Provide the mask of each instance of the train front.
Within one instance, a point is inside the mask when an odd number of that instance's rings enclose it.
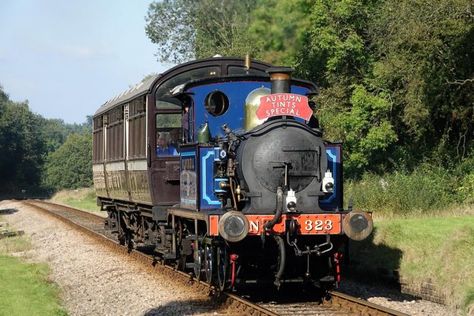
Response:
[[[321,130],[312,124],[313,110],[309,105],[307,94],[292,93],[291,68],[269,68],[271,87],[257,88],[248,93],[245,103],[244,130],[231,129],[228,122],[222,126],[223,136],[214,139],[213,180],[214,194],[221,204],[220,211],[209,216],[210,227],[209,236],[217,236],[226,245],[218,248],[218,273],[228,281],[226,286],[268,282],[280,287],[286,283],[304,283],[329,288],[337,284],[340,277],[340,263],[347,237],[358,240],[366,238],[372,232],[372,221],[370,215],[364,212],[346,211],[342,210],[342,154],[341,145],[323,141]],[[200,133],[207,133],[205,125]],[[206,102],[213,102],[208,98]]]

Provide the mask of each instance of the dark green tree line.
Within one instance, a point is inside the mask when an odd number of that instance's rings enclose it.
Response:
[[[29,109],[27,102],[18,103],[10,101],[7,95],[0,89],[1,93],[0,104],[0,153],[0,168],[1,190],[6,193],[18,192],[35,187],[41,182],[41,168],[44,161],[44,152],[46,148],[46,143],[42,136],[42,131],[38,128],[42,121],[41,117],[32,113]]]
[[[60,149],[67,138],[73,132],[82,134],[90,138],[91,124],[90,120],[83,124],[66,124],[61,120],[44,118],[31,112],[27,102],[12,102],[0,85],[0,153],[0,197],[17,197],[43,194],[52,188],[60,188],[45,180],[45,175],[48,174],[48,168],[52,166],[45,163],[50,160],[47,156]],[[82,162],[88,168],[87,160],[91,160],[90,152],[79,151],[84,155]],[[55,161],[60,166],[66,166],[60,161]],[[71,156],[76,155],[72,151]],[[82,145],[91,147],[89,144]]]

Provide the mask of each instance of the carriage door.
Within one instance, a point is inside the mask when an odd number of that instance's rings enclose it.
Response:
[[[152,165],[151,170],[153,202],[154,205],[171,205],[179,203],[179,156],[178,152],[181,136],[181,104],[176,104],[163,101],[157,101],[157,111],[155,115],[155,144],[151,151],[152,159]]]

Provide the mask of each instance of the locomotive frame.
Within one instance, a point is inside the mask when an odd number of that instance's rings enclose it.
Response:
[[[243,90],[256,90],[260,87],[268,89],[280,84],[267,74],[272,65],[261,62],[219,57],[195,61],[177,66],[160,75],[151,77],[107,102],[96,111],[93,120],[93,175],[98,205],[109,214],[105,226],[118,233],[119,242],[132,248],[138,244],[152,246],[162,260],[174,262],[181,270],[191,269],[198,278],[203,277],[223,290],[239,284],[254,283],[269,280],[279,287],[283,283],[301,282],[331,287],[339,282],[341,248],[347,242],[347,236],[360,239],[373,229],[370,216],[365,213],[343,211],[342,195],[342,144],[323,143],[329,164],[327,169],[334,177],[331,192],[320,199],[315,212],[298,214],[285,211],[277,217],[273,212],[244,214],[238,210],[237,203],[226,192],[238,189],[225,171],[229,163],[226,150],[235,131],[243,127],[243,123],[234,119],[243,116]],[[178,155],[168,154],[161,157],[156,148],[161,139],[178,133]],[[315,94],[316,88],[311,82],[290,79],[286,84],[291,92],[304,95]],[[321,130],[307,127],[305,123],[285,116],[270,124],[291,126],[319,136]],[[234,238],[225,232],[226,221],[236,220],[244,222],[245,235]],[[284,194],[277,193],[277,205]],[[288,249],[294,249],[295,255],[287,255]],[[298,249],[297,240],[306,247]],[[229,124],[221,131],[221,123]],[[245,199],[252,199],[250,191]],[[209,133],[216,137],[210,140]]]

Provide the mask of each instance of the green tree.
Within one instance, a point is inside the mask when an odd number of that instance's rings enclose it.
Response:
[[[368,36],[366,30],[370,16],[374,9],[370,1],[358,0],[337,1],[325,0],[316,0],[309,12],[310,26],[307,32],[306,42],[299,54],[302,61],[297,69],[300,75],[317,81],[323,87],[335,85],[342,83],[346,86],[357,83],[366,75],[370,65],[370,51],[368,43]]]
[[[92,142],[90,134],[77,134],[75,133],[68,136],[65,142],[56,151],[49,153],[45,166],[45,177],[44,181],[46,185],[55,189],[72,189],[82,187],[87,187],[92,185]]]
[[[472,11],[472,2],[468,0],[369,1],[355,0],[337,1],[317,0],[311,10],[311,25],[308,31],[307,42],[300,54],[301,60],[297,69],[300,75],[319,83],[321,89],[317,101],[322,124],[329,139],[346,141],[346,170],[348,175],[356,176],[367,170],[382,171],[388,168],[414,168],[421,160],[434,159],[443,164],[457,161],[472,151],[474,134],[473,86],[474,64],[474,15]]]
[[[91,119],[81,124],[65,124],[62,120],[54,119],[46,119],[30,111],[27,101],[23,102],[12,102],[0,85],[0,151],[3,155],[0,155],[0,196],[23,196],[22,190],[26,190],[26,195],[30,196],[43,193],[47,187],[41,186],[46,183],[44,169],[45,160],[49,153],[57,151],[65,141],[70,133],[79,132],[90,138],[91,126]]]
[[[58,119],[42,119],[40,127],[42,133],[42,137],[45,139],[46,145],[46,153],[51,152],[56,150],[63,144],[66,139],[68,134],[70,133],[67,126],[62,120]]]
[[[255,56],[257,51],[247,32],[251,13],[256,2],[249,0],[234,1],[230,0],[165,0],[160,2],[151,2],[146,18],[146,33],[153,43],[158,45],[157,57],[160,61],[176,63],[188,61],[195,58],[211,57],[216,54],[228,56],[244,56],[247,52]]]
[[[313,5],[313,1],[309,0],[261,0],[255,6],[255,10],[252,12],[247,32],[250,39],[257,48],[253,51],[258,51],[261,58],[266,61],[275,64],[291,66],[296,67],[301,61],[302,57],[300,53],[306,43],[308,30],[311,24],[311,19],[309,13]]]
[[[318,0],[313,3],[308,15],[310,22],[305,35],[305,42],[298,54],[299,61],[296,66],[297,74],[318,83],[320,88],[316,101],[321,123],[325,130],[327,139],[345,141],[345,164],[346,174],[350,176],[356,176],[368,168],[381,169],[387,163],[383,159],[397,139],[391,120],[391,102],[389,94],[381,94],[366,84],[366,78],[371,74],[372,52],[370,45],[370,39],[367,33],[368,22],[375,8],[371,1],[356,0],[340,1]]]
[[[416,1],[402,0],[400,1],[384,1],[371,20],[368,29],[374,49],[373,75],[368,81],[376,90],[389,92],[393,101],[393,114],[400,143],[404,149],[419,158],[432,154],[444,161],[457,160],[466,156],[473,144],[474,132],[474,22],[473,3],[469,0],[420,0]]]
[[[25,189],[29,190],[38,186],[41,180],[41,172],[46,145],[41,130],[41,126],[42,118],[38,115],[32,113],[29,109],[27,102],[12,102],[0,86],[0,153],[0,179],[2,179],[0,186],[0,192],[9,194],[16,193]]]

